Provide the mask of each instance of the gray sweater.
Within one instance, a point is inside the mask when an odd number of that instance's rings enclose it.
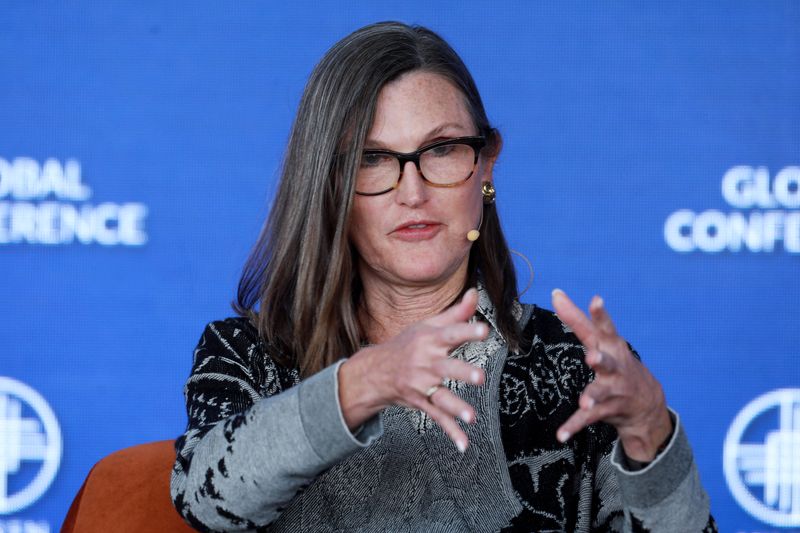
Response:
[[[388,408],[352,434],[345,425],[338,399],[337,371],[342,361],[301,382],[297,369],[277,366],[252,325],[243,317],[208,324],[195,351],[193,370],[185,388],[189,421],[186,433],[175,442],[178,455],[170,482],[176,509],[196,528],[205,531],[581,531],[716,531],[685,433],[676,414],[672,415],[676,428],[665,450],[646,468],[631,472],[612,427],[602,423],[592,425],[564,445],[555,440],[555,430],[577,407],[577,397],[594,375],[583,361],[583,350],[576,337],[551,313],[531,305],[516,309],[526,341],[518,352],[510,352],[495,326],[493,307],[481,289],[478,315],[491,326],[487,340],[462,346],[452,355],[484,368],[488,380],[481,388],[450,381],[447,385],[476,408],[478,424],[464,427],[471,444],[463,456],[438,426],[420,412],[396,406]]]

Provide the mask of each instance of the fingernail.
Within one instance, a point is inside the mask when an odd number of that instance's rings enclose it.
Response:
[[[558,295],[563,295],[565,294],[564,291],[559,288],[552,289],[551,296],[554,297]]]
[[[460,416],[465,423],[470,423],[472,419],[471,413],[467,410],[463,410]]]
[[[475,333],[480,336],[482,336],[486,334],[487,333],[485,324],[477,324],[475,327]]]
[[[597,297],[597,306],[602,308],[603,306],[604,308],[604,301],[602,297],[598,296]]]
[[[459,439],[456,443],[456,445],[458,449],[462,454],[465,453],[466,448],[466,444],[464,441],[460,440]]]
[[[557,438],[560,442],[564,443],[568,440],[570,436],[569,432],[565,430],[562,430],[558,432]]]
[[[587,409],[591,409],[595,404],[595,400],[593,398],[589,397],[586,401],[587,407]]]
[[[471,378],[472,383],[477,384],[480,382],[480,372],[476,370],[472,370],[470,376],[470,380]]]

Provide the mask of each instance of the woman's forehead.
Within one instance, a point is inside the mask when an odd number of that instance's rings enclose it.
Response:
[[[423,71],[412,71],[385,85],[379,94],[372,126],[368,135],[368,143],[374,145],[395,145],[409,143],[415,145],[407,150],[415,149],[421,141],[430,140],[434,137],[448,137],[474,134],[475,127],[464,96],[460,90],[446,78],[434,73]]]

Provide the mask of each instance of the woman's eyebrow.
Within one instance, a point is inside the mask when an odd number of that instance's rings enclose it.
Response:
[[[435,138],[448,130],[459,130],[459,135],[461,135],[463,131],[467,131],[470,129],[462,124],[454,122],[447,122],[437,126],[422,136],[422,143],[418,146],[422,146],[427,142]],[[365,141],[364,148],[367,149],[390,149],[387,144],[379,140],[369,138]]]

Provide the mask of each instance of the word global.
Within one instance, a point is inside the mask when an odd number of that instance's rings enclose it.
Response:
[[[106,246],[140,246],[148,242],[144,225],[148,210],[144,204],[133,202],[124,203],[104,202],[97,205],[85,202],[92,196],[92,189],[81,181],[81,167],[78,161],[70,159],[62,165],[58,160],[51,158],[42,163],[28,157],[17,157],[11,163],[0,157],[0,245],[21,243],[51,245],[78,243],[83,244],[95,243]]]
[[[771,180],[767,169],[763,167],[736,166],[727,171],[722,180],[722,196],[732,208],[750,210],[746,212],[736,211],[726,213],[713,209],[700,212],[684,209],[676,211],[667,218],[664,227],[664,240],[674,251],[683,253],[697,251],[709,253],[746,251],[768,253],[782,249],[788,253],[800,253],[800,166],[790,166],[783,169]]]
[[[51,194],[57,198],[67,200],[82,201],[88,199],[92,193],[91,189],[81,182],[81,168],[78,161],[71,159],[66,161],[63,166],[58,160],[52,158],[48,159],[41,165],[36,160],[25,157],[17,157],[12,164],[0,157],[0,200],[6,196],[20,200],[44,199]]]

